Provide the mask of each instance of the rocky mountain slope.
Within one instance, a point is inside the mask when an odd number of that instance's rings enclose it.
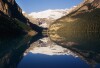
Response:
[[[27,19],[23,16],[22,11],[22,10],[16,2],[15,0],[0,0],[0,11],[4,13],[4,14],[10,16],[8,17],[16,18],[21,21],[25,23],[27,22]]]
[[[7,36],[11,35],[10,36],[14,35],[23,34],[24,33],[25,34],[31,31],[32,31],[32,34],[36,31],[38,32],[39,30],[42,31],[42,28],[40,28],[34,24],[31,23],[28,18],[27,18],[22,14],[22,10],[16,2],[15,0],[0,0],[0,35],[3,36],[4,35],[5,36],[9,35]],[[35,31],[33,31],[34,29]],[[29,34],[31,34],[30,32]]]
[[[96,65],[94,64],[100,63],[100,57],[99,59],[100,55],[100,41],[99,43],[100,39],[100,0],[83,0],[85,1],[80,4],[75,8],[67,15],[57,20],[52,24],[51,25],[49,29],[49,35],[51,38],[51,40],[58,44],[71,50],[74,52],[78,53],[81,57],[81,58],[85,58],[85,61],[88,61],[86,62],[92,65]]]
[[[80,14],[90,13],[97,10],[97,8],[99,12],[100,6],[100,0],[83,0],[85,1],[80,4],[75,8],[71,11],[70,11],[68,15],[64,16],[67,18],[67,17],[71,17],[76,16]],[[58,20],[65,18],[63,17]]]
[[[99,26],[100,28],[100,22],[99,24],[100,20],[100,0],[85,0],[85,1],[72,10],[69,14],[57,20],[52,24],[55,24],[53,25],[51,25],[51,31],[53,28],[52,27],[55,25],[55,27],[57,27],[56,23],[57,24],[61,24],[64,25],[64,28],[58,29],[61,31],[66,31],[66,33],[64,33],[66,36],[67,32],[68,31],[86,31],[84,32],[89,31],[98,31],[96,32],[100,31]],[[59,34],[62,36],[65,36],[61,34],[63,33],[59,33],[59,30],[58,33]],[[68,32],[70,33],[72,32]],[[68,28],[65,28],[66,27]],[[59,27],[59,25],[58,26]]]
[[[60,41],[64,40],[61,38],[65,38],[68,39],[64,42],[67,42],[67,43],[63,43],[61,43],[65,45],[66,44],[67,47],[68,43],[69,42],[67,41],[77,42],[79,41],[75,39],[81,39],[81,40],[85,42],[83,43],[94,41],[89,39],[93,39],[92,38],[96,40],[97,39],[98,39],[99,36],[100,38],[100,0],[85,0],[84,2],[77,6],[75,10],[72,11],[67,15],[57,20],[52,24],[51,25],[49,29],[49,32],[52,32],[50,33],[50,37],[51,37],[53,41],[57,41],[59,38],[59,42]],[[75,45],[77,45],[76,42]],[[93,34],[94,36],[91,35]],[[71,44],[73,45],[72,42]],[[97,35],[98,37],[96,37]],[[89,35],[86,35],[87,34]]]

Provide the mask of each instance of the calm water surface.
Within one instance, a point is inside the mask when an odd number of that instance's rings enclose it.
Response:
[[[61,28],[54,30],[49,31],[49,37],[44,37],[41,35],[39,35],[39,34],[33,37],[25,36],[18,37],[13,39],[5,39],[7,40],[0,39],[0,68],[100,68],[100,34],[99,30],[96,30],[96,32],[94,27],[93,29],[95,30],[93,31],[88,31],[92,29],[90,29],[85,31],[70,30],[66,30],[65,27]]]
[[[42,54],[38,54],[28,53],[22,60],[18,66],[18,68],[90,68],[90,66],[86,63],[84,62],[86,61],[82,61],[80,58],[76,58],[70,55],[69,56],[67,55],[53,55],[53,56]]]

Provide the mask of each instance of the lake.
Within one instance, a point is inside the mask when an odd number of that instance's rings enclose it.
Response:
[[[96,30],[96,32],[94,27],[94,31],[91,31],[86,29],[86,31],[78,31],[74,29],[72,32],[72,30],[68,30],[64,29],[67,27],[62,28],[62,27],[58,29],[59,28],[57,28],[53,30],[51,29],[48,33],[48,37],[44,37],[43,35],[37,34],[36,36],[32,37],[31,37],[27,35],[22,36],[14,38],[9,38],[5,40],[6,39],[0,39],[0,68],[75,68],[100,68],[100,34],[99,30]]]
[[[58,45],[50,40],[50,38],[46,37],[41,39],[40,39],[37,41],[31,44],[31,47],[24,52],[24,56],[23,58],[18,65],[18,67],[16,68],[68,68],[66,67],[70,68],[74,68],[72,67],[79,68],[99,68],[100,66],[100,62],[99,64],[100,58],[100,53],[93,51],[91,52],[92,51],[83,50],[85,51],[78,50],[80,51],[73,50],[69,48],[65,48],[61,46]]]

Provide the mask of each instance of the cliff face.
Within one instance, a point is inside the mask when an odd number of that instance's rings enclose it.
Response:
[[[92,4],[94,6],[98,8],[100,8],[100,0],[94,0]]]
[[[4,13],[4,14],[10,16],[8,17],[16,18],[21,21],[26,23],[27,21],[27,19],[23,16],[22,11],[22,10],[19,6],[15,1],[16,0],[0,0],[0,11]]]
[[[94,49],[95,49],[94,47],[96,47],[100,48],[99,45],[100,42],[96,41],[93,40],[99,40],[100,36],[100,0],[85,0],[84,2],[80,4],[67,15],[57,20],[52,24],[51,25],[49,28],[49,35],[53,41],[57,42],[58,44],[58,41],[60,45],[65,46],[70,46],[68,47],[75,45],[82,45],[84,46],[87,45],[87,42],[91,42],[89,43],[90,45],[88,46],[93,46],[93,48]],[[81,38],[82,42],[81,42],[77,41],[80,40]],[[71,44],[69,44],[68,41],[73,41],[69,43]],[[93,37],[92,35],[93,33]],[[78,44],[76,43],[78,42]],[[83,46],[81,46],[79,46],[81,47]]]
[[[92,10],[98,8],[100,8],[100,0],[85,0],[83,3],[83,4],[80,9],[81,10]]]
[[[23,34],[29,34],[29,33],[32,29],[33,27],[34,29],[33,28],[34,31],[35,33],[35,29],[36,29],[33,24],[32,25],[30,21],[29,23],[29,20],[22,14],[22,10],[16,2],[15,0],[0,0],[0,37],[4,37],[17,36]],[[37,28],[39,28],[38,25]]]
[[[49,36],[51,39],[51,40],[60,45],[64,47],[68,48],[74,52],[76,52],[79,56],[80,58],[84,58],[82,59],[84,60],[88,63],[92,65],[96,63],[100,63],[100,57],[99,59],[100,55],[100,41],[99,43],[100,39],[100,0],[84,0],[84,2],[80,4],[67,15],[57,20],[52,24],[51,25],[49,28]]]
[[[86,12],[100,8],[100,0],[85,0],[80,4],[76,6],[78,7],[74,8],[71,12],[69,12],[70,15],[73,14],[80,12],[86,11],[84,12]]]
[[[28,18],[27,18],[22,14],[22,10],[16,2],[15,0],[0,0],[0,37],[3,36],[1,37],[10,36],[8,35],[12,36],[13,35],[14,36],[20,34],[27,34],[25,33],[31,34],[29,33],[33,34],[35,31],[39,33],[42,33],[43,28],[41,28],[34,24],[30,22]],[[31,31],[32,30],[34,31]]]

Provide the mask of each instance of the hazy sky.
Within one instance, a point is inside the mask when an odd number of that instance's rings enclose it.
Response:
[[[37,12],[49,9],[61,9],[70,8],[80,3],[81,2],[83,1],[81,0],[16,0],[16,1],[23,10],[24,11],[28,13],[35,12]]]

